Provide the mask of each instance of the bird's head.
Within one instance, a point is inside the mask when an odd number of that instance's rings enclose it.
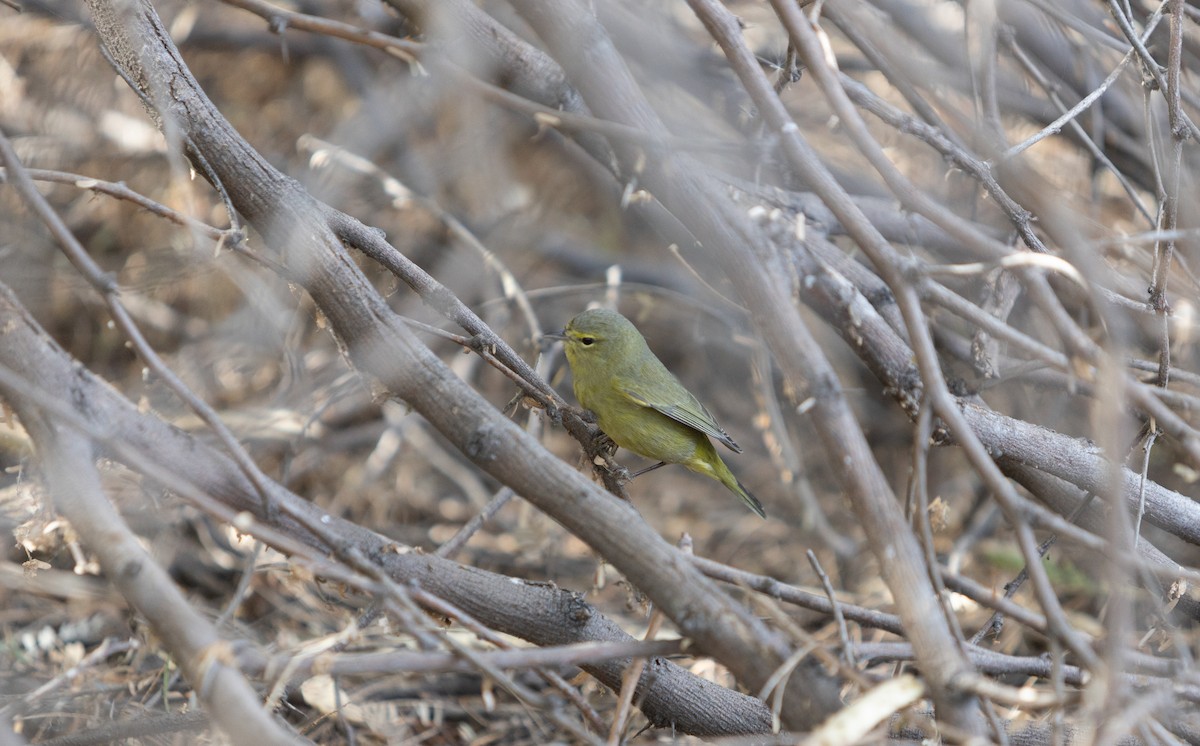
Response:
[[[572,369],[577,371],[579,365],[604,365],[623,358],[627,354],[638,352],[645,344],[642,335],[630,321],[618,313],[605,309],[590,309],[575,316],[561,333],[543,335],[548,338],[562,340],[567,357]]]

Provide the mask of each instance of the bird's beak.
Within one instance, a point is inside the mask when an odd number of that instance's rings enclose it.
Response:
[[[538,346],[539,350],[544,351],[548,351],[551,345],[552,341],[559,341],[566,342],[569,338],[565,333],[565,329],[556,333],[546,333],[541,336]]]

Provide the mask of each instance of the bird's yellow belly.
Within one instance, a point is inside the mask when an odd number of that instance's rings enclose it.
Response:
[[[620,447],[654,460],[670,463],[685,463],[691,461],[697,450],[708,440],[705,435],[655,410],[633,403],[618,395],[600,402],[580,402],[596,413],[599,427]]]

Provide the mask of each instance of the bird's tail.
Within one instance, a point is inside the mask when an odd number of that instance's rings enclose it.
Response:
[[[766,519],[766,514],[761,502],[743,486],[740,481],[734,478],[734,486],[729,487],[747,506],[760,517]]]
[[[718,481],[735,494],[755,513],[762,518],[767,518],[761,502],[749,492],[733,474],[715,452],[710,443],[706,442],[708,449],[707,453],[684,463],[686,467]]]

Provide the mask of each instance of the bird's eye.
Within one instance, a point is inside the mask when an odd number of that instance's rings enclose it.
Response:
[[[580,342],[584,345],[589,346],[595,343],[595,337],[585,336],[580,338]]]

